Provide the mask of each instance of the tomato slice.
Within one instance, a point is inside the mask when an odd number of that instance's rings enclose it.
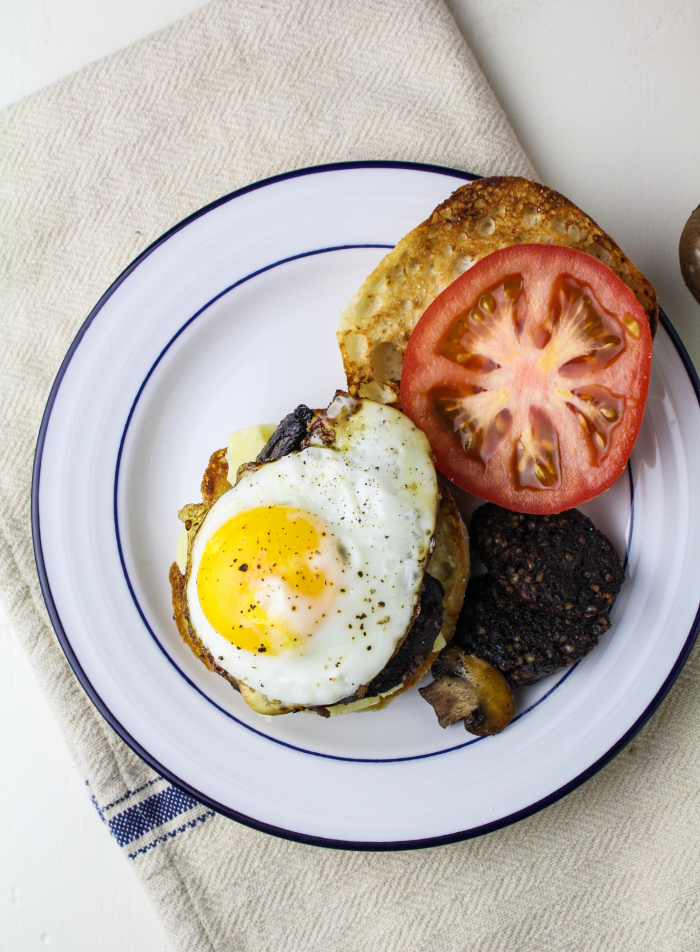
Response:
[[[401,381],[402,410],[428,435],[440,471],[468,492],[517,512],[556,513],[590,499],[608,488],[622,474],[641,426],[651,368],[652,340],[645,313],[633,294],[607,266],[583,252],[557,245],[519,244],[489,254],[447,287],[425,311],[408,341]]]

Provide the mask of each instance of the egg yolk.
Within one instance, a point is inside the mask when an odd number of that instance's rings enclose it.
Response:
[[[206,544],[197,574],[197,591],[203,612],[214,629],[238,648],[253,652],[278,654],[291,648],[302,648],[306,638],[323,618],[333,597],[332,559],[327,556],[335,541],[329,528],[308,512],[285,506],[266,506],[252,509],[235,516],[214,532]]]

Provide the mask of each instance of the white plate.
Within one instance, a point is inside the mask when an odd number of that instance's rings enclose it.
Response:
[[[344,380],[335,334],[341,308],[387,250],[470,175],[438,168],[372,162],[299,171],[242,190],[202,210],[164,236],[134,262],[96,305],[64,361],[47,406],[37,449],[33,501],[35,551],[47,607],[66,654],[89,696],[120,735],[161,774],[213,808],[252,826],[306,842],[355,848],[387,849],[448,842],[502,826],[551,803],[591,775],[627,742],[651,714],[677,675],[697,635],[700,546],[700,393],[691,363],[666,318],[657,336],[647,414],[627,472],[611,490],[584,508],[627,556],[627,578],[613,612],[613,629],[587,658],[564,675],[518,693],[519,718],[497,737],[476,739],[457,724],[444,731],[415,689],[383,711],[324,720],[309,713],[263,720],[220,677],[207,671],[183,644],[174,628],[167,575],[179,529],[177,508],[198,498],[201,476],[211,452],[236,428],[279,419],[300,402],[323,407]]]

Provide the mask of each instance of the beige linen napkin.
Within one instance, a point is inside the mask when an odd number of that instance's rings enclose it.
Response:
[[[47,395],[61,359],[94,302],[131,259],[169,227],[206,203],[251,181],[290,169],[338,160],[389,159],[429,162],[485,173],[534,173],[441,0],[217,0],[188,18],[8,109],[0,117],[0,576],[2,597],[64,730],[102,816],[148,889],[179,949],[332,952],[361,950],[453,952],[601,950],[688,950],[700,948],[699,905],[700,786],[698,656],[693,657],[659,712],[629,748],[583,787],[546,811],[507,829],[464,843],[417,852],[366,854],[315,848],[273,838],[220,817],[176,791],[137,758],[106,725],[77,684],[50,628],[34,568],[30,530],[30,482],[34,445]]]

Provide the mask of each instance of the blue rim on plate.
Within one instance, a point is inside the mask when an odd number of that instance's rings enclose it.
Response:
[[[369,168],[389,168],[431,172],[453,177],[462,181],[471,181],[479,177],[459,170],[419,163],[374,161],[338,163],[311,167],[275,176],[242,188],[218,199],[184,219],[145,249],[117,278],[91,311],[75,337],[60,367],[49,396],[37,439],[32,480],[31,514],[34,552],[40,583],[50,619],[66,657],[80,683],[97,709],[116,732],[140,757],[162,776],[194,798],[225,816],[258,830],[306,844],[343,849],[382,851],[423,848],[456,842],[499,829],[535,813],[563,797],[591,777],[623,749],[654,713],[680,673],[700,631],[700,605],[682,649],[662,686],[635,724],[601,757],[580,774],[554,792],[523,809],[492,822],[470,829],[435,837],[393,842],[362,842],[338,840],[302,834],[259,821],[221,804],[192,787],[155,759],[130,735],[109,710],[88,679],[71,645],[60,618],[52,595],[42,551],[38,494],[42,458],[46,434],[55,400],[68,366],[86,331],[114,292],[139,264],[174,234],[215,208],[247,193],[283,180],[323,172]],[[682,362],[700,406],[700,380],[689,356],[668,317],[660,310],[660,320]]]

